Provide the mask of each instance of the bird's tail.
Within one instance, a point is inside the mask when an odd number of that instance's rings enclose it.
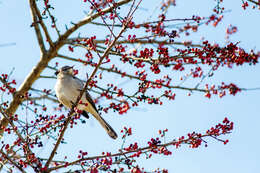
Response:
[[[117,138],[117,134],[109,124],[95,111],[95,113],[93,113],[93,115],[101,125],[106,131],[111,138],[115,139]]]

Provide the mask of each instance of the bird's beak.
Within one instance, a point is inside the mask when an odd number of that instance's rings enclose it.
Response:
[[[57,76],[59,72],[59,70],[54,73],[56,76]]]

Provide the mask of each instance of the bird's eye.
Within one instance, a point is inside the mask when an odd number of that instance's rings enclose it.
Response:
[[[65,72],[69,72],[71,68],[72,70],[73,66],[65,66],[63,67],[62,67],[60,71]]]

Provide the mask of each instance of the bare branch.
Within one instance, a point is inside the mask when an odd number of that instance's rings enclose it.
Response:
[[[247,0],[250,2],[255,4],[256,5],[260,6],[259,0],[258,2],[257,2],[253,0]]]
[[[37,100],[46,99],[56,103],[60,103],[59,102],[57,99],[50,97],[47,95],[42,95],[38,97],[30,97],[25,100],[30,100],[34,101]]]
[[[36,34],[39,46],[40,46],[41,53],[44,53],[46,50],[44,44],[43,38],[40,30],[38,22],[39,22],[39,19],[37,18],[36,11],[35,6],[36,8],[36,4],[35,0],[29,0],[31,12],[32,17],[33,21],[32,25],[35,29]]]
[[[52,79],[56,79],[56,77],[52,76],[46,76],[40,75],[39,78]]]
[[[39,20],[39,22],[44,32],[46,38],[51,47],[53,46],[53,42],[50,36],[46,26],[43,21],[42,18],[41,14],[36,4],[37,3],[34,3],[32,4],[35,10],[37,16]]]

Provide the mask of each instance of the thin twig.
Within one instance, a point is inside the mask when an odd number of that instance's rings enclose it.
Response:
[[[47,28],[42,19],[42,17],[40,12],[36,4],[37,3],[34,3],[32,4],[35,10],[37,17],[38,15],[39,22],[42,28],[46,38],[51,47],[53,46],[53,42],[50,36]]]
[[[58,37],[62,36],[60,34],[60,32],[57,27],[55,17],[51,14],[50,9],[49,7],[46,7],[46,10],[51,20],[53,26],[57,33]]]
[[[109,30],[112,36],[113,34],[114,38],[116,37],[113,32],[111,28],[109,27],[111,26],[108,26],[102,14],[101,16],[100,16],[102,20],[105,25]],[[98,12],[98,9],[94,3],[89,0],[88,1]],[[112,27],[113,27],[113,26],[112,25]]]
[[[250,2],[255,4],[256,5],[260,6],[259,0],[258,2],[251,0],[247,0]]]
[[[49,97],[48,95],[42,95],[38,97],[29,97],[24,100],[28,100],[33,101],[37,100],[46,99],[56,103],[60,103],[59,102],[57,99]]]
[[[24,173],[26,173],[22,168],[21,166],[20,166],[7,155],[1,150],[0,151],[0,152],[5,159],[6,159],[19,170]]]
[[[167,19],[163,21],[165,22],[180,21],[194,21],[197,19],[189,18],[185,18],[181,19]],[[142,26],[142,27],[152,24],[157,23],[162,21],[160,19],[159,21],[155,21],[147,22],[143,23],[135,24],[135,26]],[[95,25],[99,25],[103,26],[105,24],[97,22],[92,22],[90,23]],[[118,27],[122,27],[122,25],[120,24],[116,24],[113,26]],[[111,24],[107,24],[111,26],[113,25]]]
[[[31,12],[33,21],[32,25],[35,29],[36,34],[38,42],[41,52],[41,53],[45,53],[46,51],[46,50],[43,39],[39,26],[38,21],[39,23],[36,13],[36,8],[35,10],[36,5],[35,2],[36,4],[35,0],[29,0]]]
[[[187,44],[183,42],[170,42],[170,39],[161,40],[157,40],[153,39],[154,40],[140,39],[131,40],[125,39],[127,40],[120,40],[115,43],[118,44],[155,44],[172,45],[180,45],[184,46]],[[83,40],[87,38],[81,37],[79,38],[72,38],[65,40],[66,44],[70,44],[76,40]],[[202,45],[198,44],[189,44],[190,47],[202,47]],[[104,43],[107,41],[105,40],[94,40],[95,43]]]

